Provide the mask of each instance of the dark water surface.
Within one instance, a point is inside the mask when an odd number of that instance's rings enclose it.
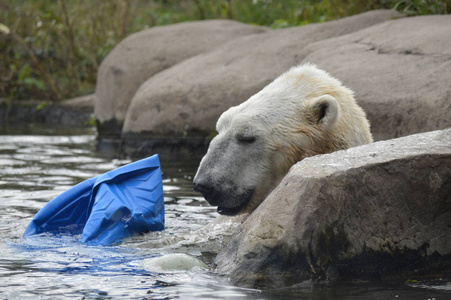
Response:
[[[118,167],[131,161],[127,159],[118,159],[113,153],[99,152],[96,148],[95,134],[89,131],[71,133],[54,131],[50,134],[31,130],[0,135],[0,299],[451,299],[451,286],[438,276],[417,283],[391,282],[374,282],[319,284],[306,283],[295,288],[267,291],[244,289],[232,286],[226,279],[204,269],[162,273],[147,271],[144,262],[150,258],[178,250],[163,245],[156,249],[149,248],[147,244],[159,238],[159,234],[145,235],[129,239],[119,246],[109,247],[93,247],[79,244],[76,237],[59,237],[45,235],[22,240],[23,232],[35,213],[51,199],[79,182]],[[198,164],[197,160],[163,155],[161,163],[163,172],[166,210],[166,231],[160,235],[166,237],[188,235],[217,217],[217,213],[196,193],[192,192],[192,179]],[[211,261],[212,255],[202,249],[202,245],[182,250],[207,262]]]

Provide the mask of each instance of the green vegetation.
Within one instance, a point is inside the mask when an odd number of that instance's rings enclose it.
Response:
[[[215,1],[199,0],[73,0],[69,1],[61,0],[3,0],[0,7],[0,98],[17,100],[24,99],[38,99],[54,101],[90,93],[94,90],[97,70],[102,60],[123,38],[132,33],[155,26],[193,20],[220,18],[232,19],[247,23],[269,26],[275,29],[331,20],[378,8],[394,8],[409,15],[430,14],[449,14],[451,9],[451,0],[357,0],[353,1],[331,0],[219,0]]]

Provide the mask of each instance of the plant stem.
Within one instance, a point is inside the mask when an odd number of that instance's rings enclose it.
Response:
[[[68,40],[70,48],[70,55],[71,57],[69,67],[70,67],[70,71],[72,74],[72,78],[75,78],[78,90],[79,88],[80,90],[81,84],[79,75],[77,71],[77,50],[75,46],[75,41],[72,24],[71,24],[68,13],[67,8],[65,4],[65,0],[59,0],[58,3],[60,4],[64,17],[64,21],[66,25],[67,29]]]

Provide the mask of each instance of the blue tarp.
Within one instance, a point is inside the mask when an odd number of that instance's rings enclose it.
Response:
[[[81,242],[92,245],[106,245],[118,243],[128,236],[139,233],[164,230],[164,199],[161,172],[158,154],[148,158],[137,161],[82,182],[61,194],[49,202],[38,212],[25,230],[24,237],[46,232],[58,234],[81,234]]]

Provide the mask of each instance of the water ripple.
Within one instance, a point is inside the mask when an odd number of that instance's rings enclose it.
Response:
[[[384,299],[397,297],[407,299],[447,299],[442,288],[447,283],[429,288],[423,282],[416,287],[399,285],[394,289],[387,285],[350,285],[319,287],[310,284],[287,290],[263,291],[234,287],[224,278],[205,270],[194,270],[175,273],[156,273],[145,270],[142,261],[166,253],[181,251],[195,256],[208,263],[213,259],[214,253],[223,241],[219,238],[212,243],[210,239],[215,237],[215,232],[207,232],[203,237],[192,234],[218,216],[214,207],[210,207],[200,195],[192,191],[192,181],[198,162],[173,158],[169,161],[162,161],[164,198],[166,210],[166,230],[132,237],[119,246],[109,247],[93,247],[80,244],[77,236],[40,235],[22,240],[24,229],[38,210],[54,197],[80,182],[125,164],[131,161],[107,158],[95,150],[95,135],[56,136],[0,136],[0,299],[217,299]],[[176,249],[170,246],[184,240],[183,247]]]

